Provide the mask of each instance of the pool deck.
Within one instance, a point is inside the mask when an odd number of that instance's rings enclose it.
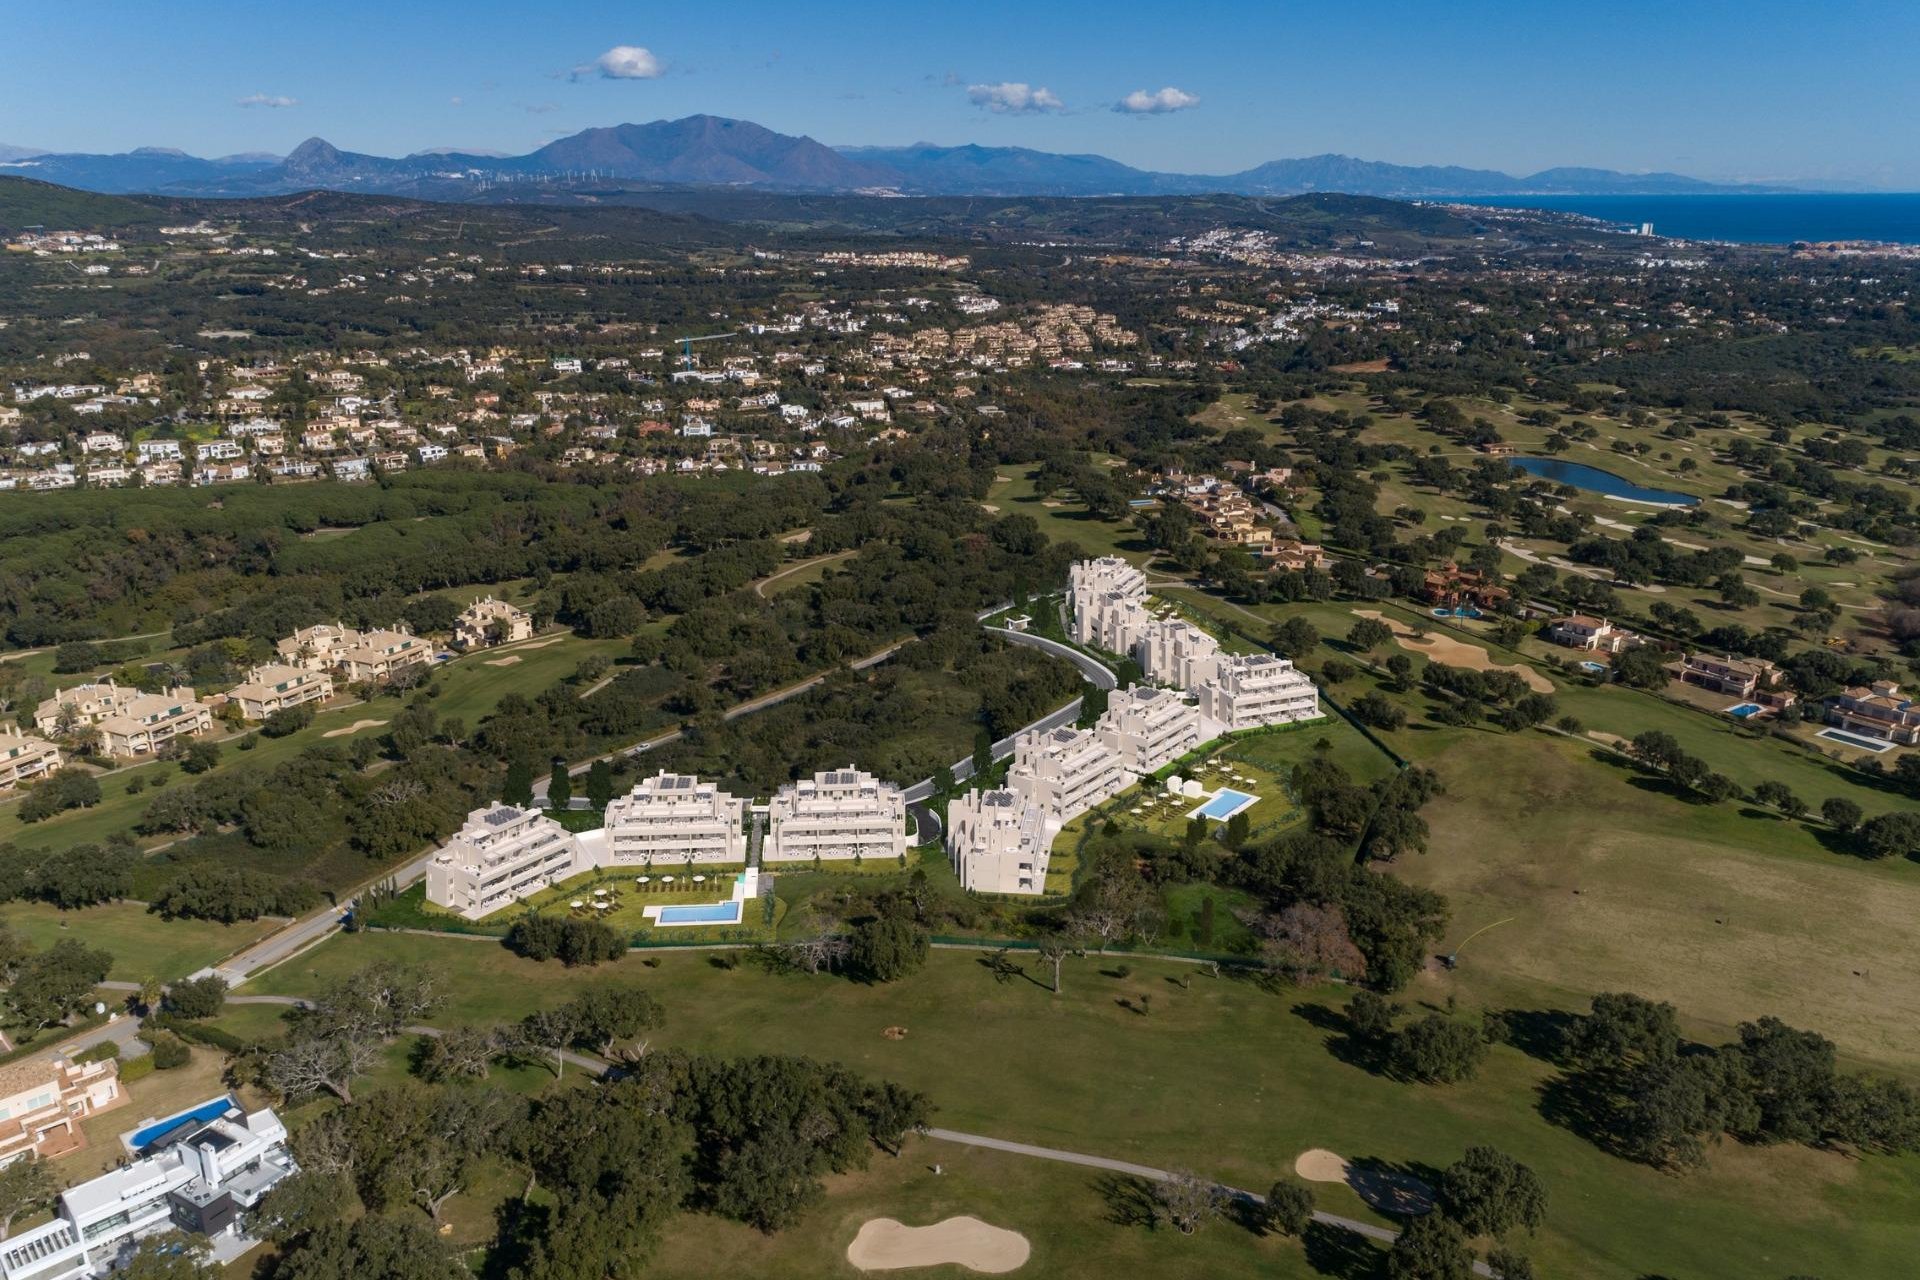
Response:
[[[1211,821],[1226,822],[1236,815],[1250,808],[1259,801],[1260,796],[1230,788],[1221,788],[1202,804],[1188,813],[1187,818],[1201,817]],[[1209,813],[1209,809],[1228,796],[1238,797],[1238,800],[1217,813]]]
[[[698,927],[722,924],[739,924],[744,917],[744,902],[758,895],[758,869],[750,867],[735,877],[731,897],[709,904],[688,904],[650,905],[644,908],[643,915],[659,927]],[[731,915],[723,918],[669,918],[666,913],[672,911],[705,910],[725,906],[733,907]]]

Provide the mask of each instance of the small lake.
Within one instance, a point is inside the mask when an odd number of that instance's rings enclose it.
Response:
[[[1577,462],[1548,458],[1510,457],[1505,460],[1514,467],[1544,479],[1616,498],[1644,503],[1684,506],[1697,506],[1700,499],[1684,493],[1640,486],[1610,472]]]

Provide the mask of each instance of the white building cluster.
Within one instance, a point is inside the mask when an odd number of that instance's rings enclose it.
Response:
[[[1117,556],[1077,562],[1069,572],[1073,637],[1079,644],[1134,656],[1151,682],[1111,694],[1107,708],[1090,729],[1059,728],[1018,737],[1004,789],[971,792],[952,801],[948,814],[948,849],[963,887],[988,893],[1043,894],[1051,839],[1068,822],[1212,739],[1241,730],[1317,719],[1321,714],[1316,686],[1286,660],[1266,654],[1224,655],[1214,637],[1184,620],[1157,618],[1147,606],[1145,573]]]
[[[783,786],[768,806],[756,807],[711,782],[689,775],[662,772],[641,781],[608,804],[602,829],[574,834],[541,810],[498,804],[471,812],[465,825],[428,862],[426,900],[471,920],[491,915],[543,889],[595,868],[669,869],[691,863],[709,867],[745,864],[748,857],[747,814],[764,811],[771,822],[763,856],[766,861],[841,860],[862,857],[899,857],[906,849],[905,804],[899,789],[849,765]]]

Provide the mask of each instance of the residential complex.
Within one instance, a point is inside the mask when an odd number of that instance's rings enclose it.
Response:
[[[84,683],[57,693],[39,704],[34,717],[35,726],[42,732],[63,733],[75,728],[94,724],[119,710],[139,694],[138,689],[120,687],[111,678],[104,681]]]
[[[954,868],[964,890],[1002,894],[1038,894],[1044,892],[1052,833],[1042,811],[1012,790],[969,791],[951,801],[947,811],[948,845]]]
[[[276,646],[284,662],[316,671],[333,672],[350,683],[382,683],[415,666],[429,662],[433,648],[425,639],[412,635],[406,628],[361,630],[335,623],[317,625],[299,630]]]
[[[1783,688],[1783,674],[1775,664],[1765,659],[1739,659],[1701,654],[1688,654],[1680,661],[1668,664],[1666,669],[1672,677],[1684,683],[1749,700],[1774,710],[1792,705],[1796,695]]]
[[[472,920],[500,911],[517,900],[579,873],[587,866],[577,837],[540,811],[501,803],[471,812],[462,828],[432,856],[426,871],[426,900]]]
[[[905,804],[899,789],[849,765],[845,769],[820,772],[779,789],[769,805],[769,832],[762,857],[767,862],[901,857],[906,851]]]
[[[1118,753],[1105,744],[1096,731],[1066,727],[1024,734],[1016,742],[1014,760],[1007,777],[1007,787],[1041,809],[1048,819],[1060,825],[1124,789],[1134,781]]]
[[[59,1195],[53,1221],[18,1232],[0,1242],[0,1280],[66,1280],[106,1276],[138,1239],[174,1229],[212,1237],[217,1255],[230,1259],[247,1243],[242,1233],[242,1215],[299,1168],[286,1146],[287,1132],[269,1108],[247,1114],[230,1104],[208,1120],[202,1107],[178,1117],[179,1122],[134,1148],[135,1159],[102,1176],[69,1188]],[[149,1133],[144,1128],[133,1136],[136,1141]]]
[[[1218,642],[1211,634],[1184,620],[1167,620],[1157,624],[1136,644],[1133,653],[1147,679],[1159,684],[1185,689],[1194,689],[1215,677],[1219,666],[1220,650]]]
[[[532,616],[524,610],[489,595],[473,602],[456,618],[451,643],[455,649],[467,650],[528,639],[533,635]]]
[[[9,724],[0,729],[0,790],[28,785],[59,768],[62,762],[59,748],[47,740],[25,734],[15,726]]]
[[[229,690],[228,697],[239,704],[243,717],[251,721],[263,721],[274,712],[312,702],[324,702],[333,696],[333,680],[327,672],[277,663],[270,663],[253,668],[242,683]]]
[[[86,1145],[79,1122],[122,1103],[125,1095],[119,1084],[117,1063],[112,1059],[78,1064],[58,1055],[42,1055],[0,1066],[0,1166],[30,1154],[51,1159]]]
[[[197,736],[212,728],[212,709],[196,699],[191,688],[181,686],[158,693],[136,695],[123,701],[116,710],[96,722],[102,754],[123,757],[149,755],[159,751],[177,739]]]
[[[1546,630],[1546,638],[1558,645],[1596,653],[1614,654],[1644,641],[1634,633],[1616,626],[1606,619],[1580,614],[1552,618]]]
[[[746,850],[741,801],[714,784],[691,776],[663,772],[636,784],[627,795],[615,798],[606,806],[605,823],[608,859],[612,864],[635,866],[691,862],[722,864],[746,862]]]
[[[1903,696],[1897,684],[1887,679],[1862,687],[1852,687],[1827,700],[1825,707],[1827,723],[1847,732],[1905,746],[1920,746],[1920,704]]]

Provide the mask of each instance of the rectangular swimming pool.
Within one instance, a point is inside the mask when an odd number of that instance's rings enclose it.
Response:
[[[1258,796],[1229,788],[1222,788],[1202,806],[1195,810],[1192,816],[1198,816],[1215,821],[1225,821],[1258,801]]]
[[[657,920],[660,925],[737,924],[742,918],[742,903],[736,900],[711,904],[666,906],[660,908]]]
[[[1764,709],[1761,705],[1752,703],[1743,703],[1726,708],[1726,713],[1737,718],[1746,719],[1759,713]]]
[[[1836,728],[1828,728],[1821,731],[1815,736],[1848,746],[1871,751],[1877,754],[1882,754],[1892,749],[1893,744]]]

